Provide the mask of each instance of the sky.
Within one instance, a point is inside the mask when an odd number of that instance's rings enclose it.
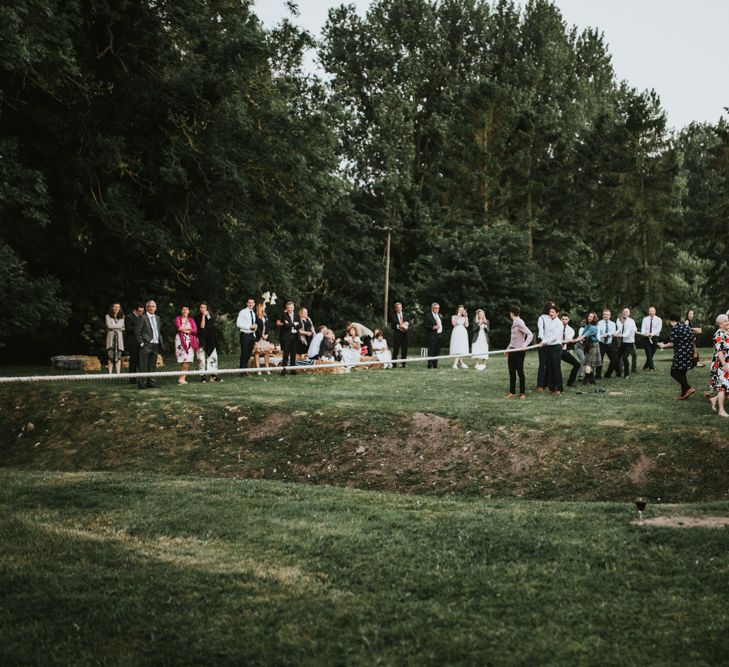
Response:
[[[566,22],[579,28],[595,27],[604,33],[617,77],[640,90],[655,88],[667,113],[669,125],[678,129],[694,121],[715,123],[729,105],[729,41],[725,32],[729,24],[729,0],[554,0]],[[343,3],[335,0],[297,0],[300,14],[296,22],[317,36],[326,20],[328,9]],[[269,28],[288,14],[284,0],[255,0],[255,12]],[[370,0],[349,0],[364,15]]]

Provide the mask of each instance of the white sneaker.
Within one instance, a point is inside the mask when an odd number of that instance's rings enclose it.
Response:
[[[475,370],[480,371],[484,370],[485,368],[485,366],[480,364],[478,364],[475,366]]]
[[[463,362],[461,362],[461,367],[465,369],[467,369],[470,367],[467,365]]]
[[[453,364],[453,369],[458,369],[458,364],[456,363]]]

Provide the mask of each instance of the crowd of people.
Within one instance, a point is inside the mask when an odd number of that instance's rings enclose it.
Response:
[[[536,392],[564,393],[562,363],[570,366],[567,387],[580,385],[604,392],[598,381],[614,377],[627,379],[638,370],[637,342],[641,340],[645,355],[642,371],[655,372],[654,357],[658,349],[673,348],[671,375],[681,388],[676,400],[685,400],[695,392],[686,375],[692,368],[705,366],[700,360],[695,338],[703,330],[695,325],[693,309],[683,319],[673,312],[668,318],[671,328],[667,341],[661,342],[665,324],[652,305],[638,327],[629,308],[624,308],[614,320],[608,307],[599,316],[591,310],[575,332],[569,313],[561,312],[555,302],[546,303],[537,321],[536,337],[523,320],[518,306],[510,308],[511,334],[507,350],[509,377],[508,398],[526,399],[525,352],[533,344],[539,347]],[[271,326],[266,303],[249,298],[236,319],[240,345],[239,369],[247,369],[252,357],[258,373],[269,372],[273,357],[284,367],[283,373],[296,373],[296,369],[322,360],[351,368],[364,359],[374,359],[389,369],[406,366],[411,321],[401,302],[396,303],[389,323],[395,335],[391,351],[381,329],[372,330],[358,322],[347,322],[339,338],[328,326],[315,326],[304,306],[297,310],[290,300]],[[145,304],[135,303],[130,313],[125,316],[119,303],[113,303],[105,317],[108,372],[120,374],[122,357],[128,353],[130,373],[155,371],[158,354],[164,350],[163,327],[152,299]],[[203,381],[222,381],[218,376],[219,326],[203,301],[193,316],[188,306],[182,306],[174,321],[174,353],[181,370],[178,383],[187,384],[187,372],[196,361]],[[453,358],[453,369],[469,369],[464,359],[473,357],[476,371],[484,371],[489,357],[490,324],[483,309],[478,309],[471,323],[467,309],[460,304],[450,319],[451,329],[448,356]],[[725,395],[729,389],[729,313],[717,317],[707,395],[714,413],[727,418]],[[438,303],[433,303],[424,320],[429,370],[437,367],[444,341],[445,322]],[[154,386],[154,378],[130,379],[143,389]],[[279,348],[272,343],[272,331],[278,331]]]

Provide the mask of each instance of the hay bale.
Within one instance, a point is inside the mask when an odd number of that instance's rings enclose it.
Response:
[[[51,358],[52,367],[56,369],[67,370],[80,370],[86,372],[97,372],[101,370],[101,362],[99,358],[85,355],[59,355]]]

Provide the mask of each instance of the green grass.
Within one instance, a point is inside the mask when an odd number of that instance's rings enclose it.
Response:
[[[728,424],[713,416],[701,394],[679,403],[664,360],[656,373],[605,382],[607,394],[569,392],[561,398],[529,392],[528,401],[506,401],[507,369],[501,357],[491,359],[486,373],[421,368],[321,376],[227,378],[223,384],[161,382],[158,390],[142,392],[124,382],[0,386],[0,664],[229,664],[720,665],[729,653],[729,529],[664,529],[633,524],[635,495],[649,496],[649,515],[727,515],[729,508]],[[707,373],[697,368],[690,379],[701,390]],[[532,387],[536,358],[526,364]],[[3,369],[4,375],[45,369]]]
[[[0,612],[0,656],[3,664],[297,664],[435,664],[720,665],[729,653],[729,529],[663,529],[634,525],[631,505],[611,503],[565,503],[427,498],[267,482],[199,479],[116,473],[63,474],[0,470],[0,576],[4,584]],[[689,507],[662,506],[661,513],[727,513],[727,502]]]

